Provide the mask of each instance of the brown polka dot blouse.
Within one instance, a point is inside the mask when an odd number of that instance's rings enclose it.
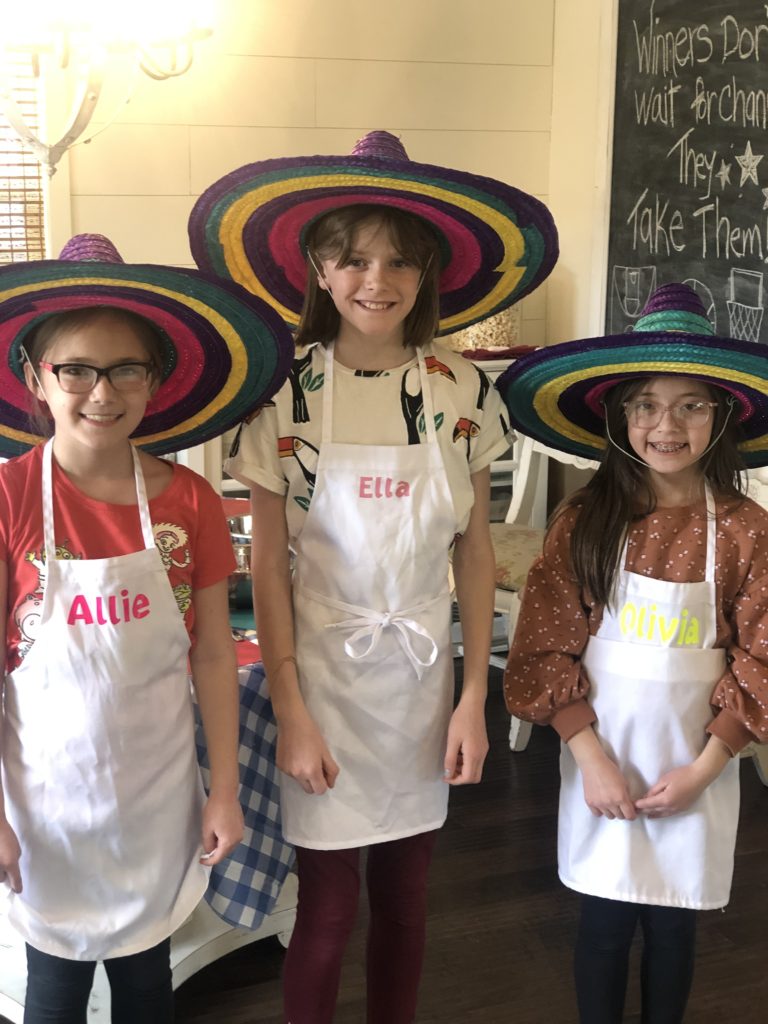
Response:
[[[579,510],[571,507],[558,518],[548,532],[542,555],[530,570],[504,681],[505,697],[509,711],[520,718],[554,726],[566,740],[595,718],[588,704],[589,681],[579,661],[589,637],[598,631],[604,608],[590,601],[573,576],[569,549],[570,535]],[[768,741],[768,513],[749,498],[739,502],[717,501],[716,571],[717,611],[717,646],[727,650],[727,668],[712,693],[713,721],[708,730],[719,736],[735,753],[753,739]],[[706,552],[706,511],[703,501],[690,507],[660,508],[630,527],[626,566],[629,571],[672,582],[697,582],[704,579]]]

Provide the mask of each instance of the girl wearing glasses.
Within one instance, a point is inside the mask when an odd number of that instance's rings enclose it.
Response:
[[[0,467],[0,634],[6,661],[0,806],[0,879],[10,889],[9,917],[26,942],[28,973],[25,1024],[84,1021],[96,960],[104,960],[112,989],[112,1021],[167,1024],[173,1013],[169,936],[193,910],[207,886],[208,867],[227,857],[243,835],[238,795],[236,666],[228,619],[227,578],[235,563],[220,499],[207,482],[182,466],[154,457],[199,443],[233,424],[282,383],[290,360],[290,335],[270,310],[243,290],[170,268],[125,265],[107,238],[77,235],[55,261],[12,265],[0,271],[0,455],[19,455]],[[206,800],[197,766],[189,667],[211,756],[211,787]],[[155,540],[159,532],[176,537],[171,559]]]
[[[693,974],[696,911],[723,907],[729,900],[739,806],[738,754],[749,742],[768,740],[768,586],[768,514],[744,494],[743,468],[768,464],[768,357],[763,345],[716,338],[697,295],[687,286],[672,283],[654,292],[631,334],[558,345],[519,360],[499,383],[515,427],[563,451],[601,461],[590,482],[560,506],[547,533],[543,554],[530,571],[505,678],[505,696],[512,715],[554,727],[562,738],[558,874],[565,885],[583,894],[575,958],[576,987],[581,1024],[615,1024],[622,1019],[631,942],[639,923],[644,942],[641,983],[644,1021],[667,1024],[682,1021]]]

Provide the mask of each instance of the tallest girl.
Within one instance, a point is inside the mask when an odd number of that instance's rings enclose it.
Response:
[[[228,470],[251,487],[255,529],[253,545],[259,632],[278,725],[284,832],[298,850],[299,913],[284,970],[285,1020],[297,1024],[324,1024],[333,1020],[342,954],[356,914],[360,848],[369,846],[367,872],[371,921],[368,942],[368,1022],[406,1024],[413,1020],[424,945],[426,876],[437,830],[446,818],[448,785],[478,782],[487,748],[484,707],[494,588],[493,558],[489,535],[489,463],[507,447],[507,426],[497,394],[473,364],[432,344],[435,333],[457,330],[505,308],[535,287],[549,273],[557,254],[555,229],[547,210],[533,198],[492,179],[411,162],[397,138],[377,131],[360,141],[351,157],[315,157],[265,161],[233,171],[204,194],[191,216],[192,249],[199,264],[235,278],[269,301],[298,328],[299,353],[287,385],[240,436]],[[463,690],[454,712],[448,555],[451,550],[465,646]],[[289,569],[289,548],[296,554],[292,581]]]

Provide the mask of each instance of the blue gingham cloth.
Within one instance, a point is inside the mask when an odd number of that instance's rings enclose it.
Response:
[[[293,860],[293,848],[282,838],[279,802],[279,775],[275,761],[275,752],[277,731],[271,704],[268,697],[264,669],[260,663],[239,668],[240,712],[239,758],[240,770],[240,796],[245,824],[243,840],[226,860],[212,867],[205,898],[214,911],[230,925],[254,931],[272,910]],[[195,706],[197,756],[207,792],[210,778],[209,762],[199,711]]]

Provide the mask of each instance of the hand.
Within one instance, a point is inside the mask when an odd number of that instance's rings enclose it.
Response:
[[[673,769],[663,775],[636,804],[638,810],[653,818],[670,816],[687,810],[713,781],[717,778],[731,759],[731,751],[718,737],[711,735],[701,753],[691,764]]]
[[[308,794],[321,795],[334,786],[340,769],[331,754],[319,730],[309,714],[304,713],[278,722],[278,729],[276,762],[279,769],[297,781]]]
[[[7,881],[13,892],[20,893],[23,889],[19,864],[21,849],[17,837],[7,820],[3,819],[0,823],[0,882]]]
[[[460,700],[452,715],[449,726],[444,767],[444,779],[451,785],[461,785],[480,782],[485,757],[489,749],[485,721],[484,701],[475,701],[467,702]]]
[[[626,781],[618,766],[604,752],[602,758],[594,758],[581,767],[585,802],[594,816],[604,816],[609,819],[634,820],[637,816],[635,806],[630,796]]]
[[[204,853],[199,862],[210,867],[225,859],[243,839],[243,816],[240,804],[235,796],[221,797],[212,792],[203,808],[202,833],[202,842]]]
[[[703,792],[707,784],[696,770],[693,764],[667,771],[635,804],[637,810],[652,818],[668,817],[686,811]]]
[[[629,795],[627,783],[618,767],[605,751],[592,726],[590,725],[583,728],[568,740],[568,746],[581,772],[584,791],[584,798],[593,815],[628,820],[633,820],[637,817],[633,802]]]
[[[662,776],[635,804],[637,810],[652,818],[668,817],[688,810],[707,787],[709,781],[699,769],[697,762],[691,764],[673,769]]]

